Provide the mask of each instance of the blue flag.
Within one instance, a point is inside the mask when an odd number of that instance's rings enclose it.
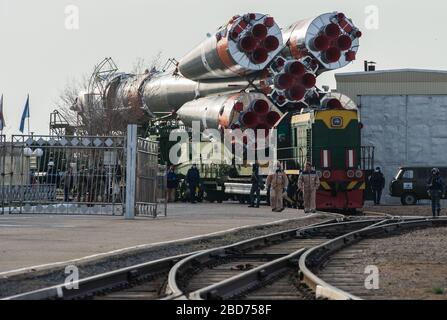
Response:
[[[25,120],[30,117],[29,108],[29,94],[27,98],[27,99],[23,112],[21,119],[20,128],[19,127],[20,132],[24,133]]]
[[[6,125],[5,126],[5,122],[3,112],[3,93],[0,99],[0,131],[2,131]]]

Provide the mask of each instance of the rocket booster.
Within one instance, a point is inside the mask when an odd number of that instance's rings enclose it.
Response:
[[[334,70],[345,66],[356,59],[361,32],[345,14],[337,12],[323,14],[317,17],[296,22],[284,30],[280,29],[274,18],[266,14],[254,13],[235,16],[180,60],[174,71],[169,73],[149,72],[142,75],[116,74],[100,86],[105,89],[101,92],[101,109],[119,112],[120,116],[133,122],[142,122],[164,115],[175,114],[189,127],[193,121],[200,121],[202,129],[261,129],[270,130],[284,113],[290,111],[298,111],[303,108],[337,108],[350,103],[337,103],[336,99],[323,98],[316,86],[317,76],[326,71]],[[82,97],[78,101],[80,109],[98,106],[89,104],[89,99]],[[98,95],[97,91],[86,95]]]
[[[303,20],[294,23],[283,31],[283,40],[286,45],[282,53],[285,57],[293,57],[297,59],[309,55],[315,58],[320,66],[318,73],[333,70],[344,67],[356,59],[356,55],[359,47],[359,39],[363,34],[344,13],[335,12],[323,14],[315,18]]]
[[[217,129],[221,130],[226,129],[240,129],[243,131],[247,129],[262,130],[268,130],[272,128],[281,117],[282,113],[263,93],[243,93],[230,94],[215,96],[211,96],[191,101],[185,104],[179,109],[177,113],[185,125],[191,127],[193,121],[200,121],[201,129]]]
[[[256,13],[251,13],[241,16],[234,16],[229,23],[218,30],[215,35],[211,36],[180,60],[178,68],[181,74],[187,78],[194,80],[224,78],[246,75],[258,71],[263,70],[281,50],[283,46],[283,41],[281,31],[274,18],[267,15]]]

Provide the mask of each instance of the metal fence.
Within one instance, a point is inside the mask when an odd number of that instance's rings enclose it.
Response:
[[[37,214],[41,213],[68,214],[122,215],[123,211],[125,180],[125,173],[123,169],[125,162],[125,137],[119,136],[103,137],[71,136],[13,135],[10,143],[3,138],[1,145],[0,168],[2,172],[1,190],[3,213],[14,213]]]
[[[156,217],[160,214],[167,215],[167,202],[165,190],[166,190],[166,167],[158,165],[159,147],[158,142],[152,141],[145,139],[138,138],[137,140],[136,179],[135,210],[136,215]]]
[[[5,136],[0,135],[0,214],[57,214],[122,215],[126,214],[126,218],[132,218],[136,215],[155,217],[163,213],[166,217],[167,207],[165,194],[166,186],[166,167],[158,165],[159,145],[154,141],[136,138],[136,127],[132,127],[132,140],[127,136],[54,136],[32,135],[13,135],[8,143]],[[126,200],[127,195],[130,200]]]

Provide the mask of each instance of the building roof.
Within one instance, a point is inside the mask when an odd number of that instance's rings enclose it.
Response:
[[[408,82],[425,82],[423,83],[432,82],[447,82],[447,71],[441,70],[410,69],[396,69],[392,70],[380,70],[368,72],[339,73],[335,75],[337,82]]]

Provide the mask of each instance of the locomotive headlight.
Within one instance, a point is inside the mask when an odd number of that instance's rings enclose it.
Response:
[[[356,173],[352,170],[348,170],[347,173],[347,177],[351,179],[354,178],[355,174]]]
[[[363,171],[361,170],[357,170],[355,174],[356,178],[360,179],[361,178],[363,177]]]
[[[331,177],[331,172],[329,170],[325,170],[324,172],[323,170],[323,178],[328,179],[332,178]]]

